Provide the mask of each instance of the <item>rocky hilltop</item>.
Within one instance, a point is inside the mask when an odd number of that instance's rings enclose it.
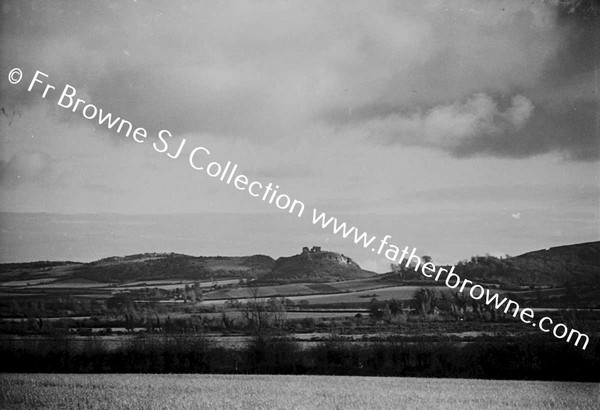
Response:
[[[350,258],[336,252],[322,251],[320,247],[313,247],[311,250],[305,247],[300,254],[289,257],[281,257],[276,260],[271,272],[261,277],[259,281],[265,283],[313,282],[326,282],[364,278],[376,275],[376,273],[361,269],[359,265]]]

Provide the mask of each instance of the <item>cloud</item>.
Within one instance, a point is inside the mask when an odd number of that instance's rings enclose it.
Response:
[[[534,109],[532,101],[521,95],[517,95],[512,98],[511,105],[502,111],[491,97],[485,94],[477,94],[462,102],[455,102],[448,105],[440,105],[423,112],[419,111],[405,114],[392,114],[384,118],[369,120],[358,126],[352,124],[353,129],[358,129],[358,133],[382,140],[388,143],[399,143],[408,145],[429,146],[452,150],[471,143],[475,139],[521,129],[530,117]]]
[[[559,154],[564,160],[595,161],[600,158],[600,131],[598,124],[599,103],[579,100],[557,108],[546,104],[536,105],[535,112],[522,128],[497,134],[491,134],[478,139],[472,139],[468,142],[459,146],[451,152],[458,157],[468,157],[479,154],[483,154],[500,157],[521,158],[552,152]]]
[[[314,171],[308,166],[303,164],[284,163],[286,164],[277,164],[272,166],[268,168],[262,168],[252,171],[253,175],[257,177],[266,178],[276,178],[280,179],[287,178],[296,178],[301,177],[301,178],[314,175]]]
[[[531,115],[534,107],[532,102],[524,96],[520,95],[516,95],[512,100],[512,106],[507,109],[502,115],[505,119],[515,127],[520,128],[524,125],[527,120]]]
[[[482,155],[499,157],[520,158],[551,152],[570,160],[596,160],[600,158],[598,114],[600,110],[600,53],[596,50],[600,40],[600,27],[587,12],[565,11],[564,3],[552,2],[497,2],[475,3],[463,1],[443,5],[447,10],[443,13],[429,2],[429,13],[421,13],[420,17],[433,24],[431,38],[435,39],[436,45],[423,62],[396,71],[375,101],[358,100],[323,113],[322,119],[345,132],[365,135],[369,140],[400,145],[415,145],[439,149],[459,158]],[[503,107],[499,117],[496,107]]]
[[[89,184],[85,184],[81,187],[86,190],[94,191],[101,194],[121,194],[124,192],[123,191],[110,186],[106,184],[91,183]]]
[[[0,160],[0,183],[4,185],[16,185],[27,182],[42,182],[46,180],[52,171],[52,162],[49,156],[41,152],[35,151],[21,152],[14,155],[7,161]]]
[[[362,129],[372,133],[378,121],[386,132],[371,140],[436,148],[458,157],[480,155],[517,157],[555,151],[570,159],[597,159],[600,155],[597,142],[598,80],[598,53],[593,49],[599,26],[586,17],[581,1],[570,8],[562,2],[481,1],[476,0],[405,2],[379,0],[346,2],[292,1],[258,3],[245,1],[181,3],[151,2],[97,2],[91,5],[75,1],[51,5],[33,1],[3,3],[0,39],[3,53],[0,65],[2,74],[17,66],[30,76],[37,68],[48,73],[55,84],[71,83],[87,101],[154,131],[167,127],[177,134],[211,134],[227,138],[247,138],[255,142],[298,139],[317,126],[356,135]],[[2,105],[25,107],[41,103],[39,96],[4,81],[0,90]],[[81,116],[61,115],[63,121],[84,121]]]

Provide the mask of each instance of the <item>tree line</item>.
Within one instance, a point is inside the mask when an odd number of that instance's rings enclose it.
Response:
[[[135,338],[121,347],[110,349],[92,338],[82,346],[63,338],[18,347],[0,346],[0,356],[4,372],[103,373],[186,373],[301,374],[381,376],[549,380],[557,380],[599,382],[600,350],[597,343],[585,352],[562,343],[550,342],[539,337],[522,338],[512,343],[495,342],[458,344],[449,342],[406,342],[396,339],[378,342],[351,342],[334,339],[309,346],[303,346],[289,338],[258,335],[243,347],[227,347],[216,344],[204,337],[189,335],[158,335],[154,337]]]

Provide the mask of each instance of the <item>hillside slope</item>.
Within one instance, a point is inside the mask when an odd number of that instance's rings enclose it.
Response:
[[[501,259],[489,256],[477,256],[468,261],[457,264],[456,272],[465,278],[494,283],[499,283],[505,286],[559,286],[574,285],[579,286],[600,284],[600,241],[568,245],[530,252],[518,256]]]
[[[160,279],[176,278],[181,279],[210,280],[214,278],[239,277],[256,277],[269,272],[274,262],[272,258],[262,255],[242,257],[196,257],[172,253],[168,254],[154,253],[128,256],[107,258],[81,266],[75,273],[74,276],[102,282],[119,282],[135,280]]]
[[[250,277],[255,278],[270,272],[274,264],[274,260],[270,256],[260,255],[237,257],[197,257],[173,253],[146,253],[120,257],[109,257],[94,262],[77,264],[67,262],[8,264],[3,264],[0,269],[0,280],[28,280],[46,277],[53,277],[65,280],[76,278],[90,280],[102,283],[120,283],[133,281],[159,279],[178,279],[211,280],[221,278],[246,278]]]

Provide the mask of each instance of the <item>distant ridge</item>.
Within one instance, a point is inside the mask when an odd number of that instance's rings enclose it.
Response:
[[[149,253],[109,257],[88,263],[66,262],[47,262],[8,263],[0,264],[0,281],[21,280],[33,280],[45,277],[55,277],[62,281],[72,278],[79,278],[104,283],[120,283],[132,281],[159,279],[183,279],[205,281],[235,278],[255,280],[257,284],[278,284],[298,282],[327,282],[366,278],[378,274],[363,269],[350,258],[342,254],[314,248],[303,248],[301,253],[287,257],[281,257],[276,260],[266,255],[238,256],[192,256],[175,253]],[[561,287],[570,286],[595,288],[600,287],[600,241],[560,246],[525,253],[514,257],[498,258],[491,256],[475,256],[468,260],[457,263],[455,272],[464,278],[508,288],[536,286]],[[381,275],[381,279],[410,283],[415,281],[424,282],[423,276],[409,267],[399,272]]]
[[[214,280],[221,278],[254,278],[269,273],[275,261],[270,256],[259,255],[236,257],[215,256],[211,257],[197,257],[174,253],[145,253],[132,255],[107,257],[90,263],[57,262],[45,263],[41,262],[12,264],[0,264],[1,280],[25,280],[38,276],[44,272],[51,274],[59,271],[61,280],[72,278],[86,279],[102,283],[118,283],[141,280],[164,279]]]
[[[596,286],[600,285],[600,241],[560,246],[525,253],[515,257],[499,258],[488,256],[482,256],[472,257],[469,261],[458,263],[456,271],[464,277],[481,281],[496,283],[506,286],[550,286],[557,287],[571,285],[587,285]]]
[[[240,278],[257,281],[259,283],[323,282],[363,278],[376,275],[376,273],[364,270],[350,258],[339,253],[324,251],[314,246],[312,250],[304,249],[302,253],[289,257],[281,257],[276,261],[267,255],[259,255],[232,257],[226,256],[192,256],[176,253],[148,253],[107,257],[88,263],[60,262],[39,262],[0,264],[0,280],[27,280],[47,274],[60,276],[61,281],[77,278],[103,283],[121,283],[135,281],[169,279],[181,279],[207,281],[219,279]]]

